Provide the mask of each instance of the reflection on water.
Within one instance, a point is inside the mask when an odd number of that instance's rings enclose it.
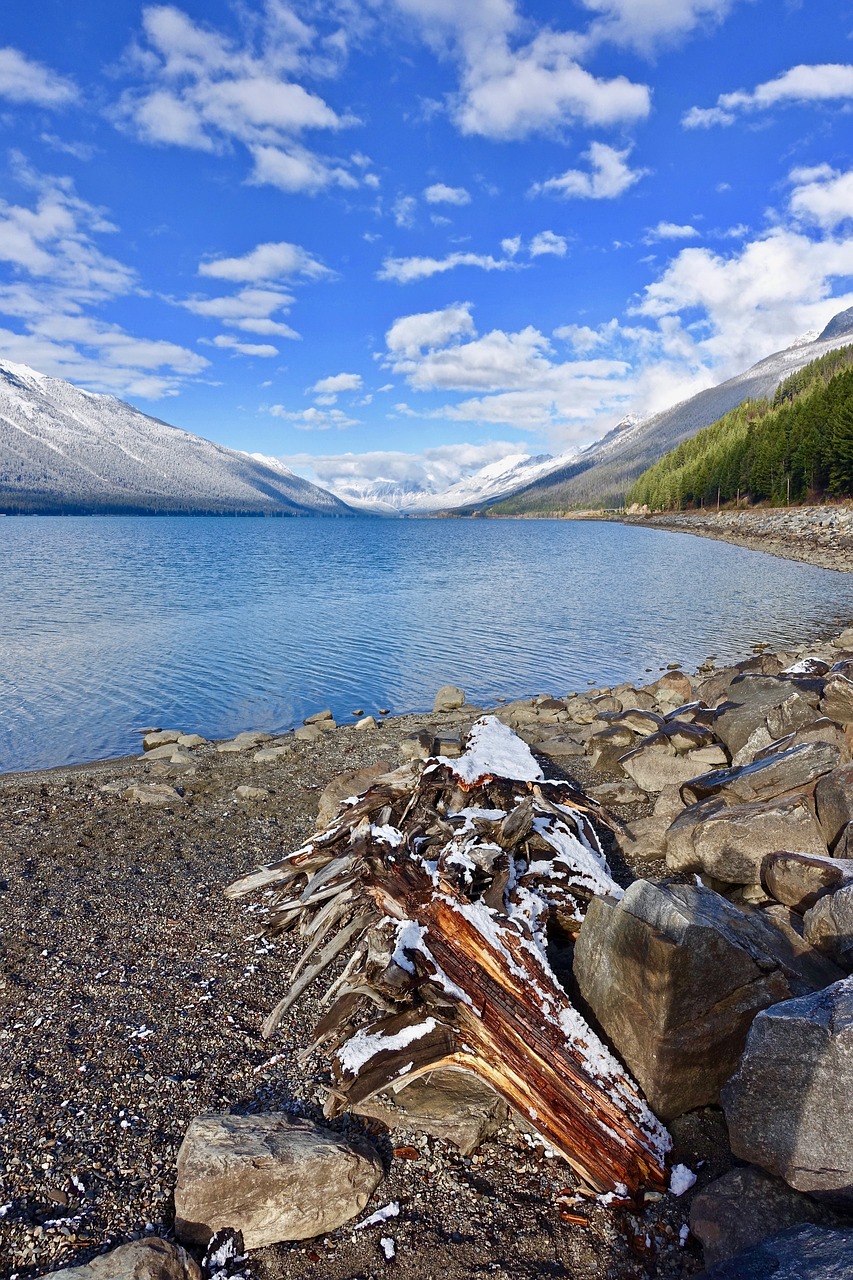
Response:
[[[781,645],[824,630],[853,611],[853,579],[699,538],[603,523],[547,521],[492,521],[34,517],[0,519],[0,770],[29,769],[132,752],[139,748],[134,729],[155,724],[222,738],[244,728],[283,730],[326,705],[342,720],[355,708],[427,709],[439,684],[457,682],[474,702],[639,679],[671,660],[693,667],[709,653],[737,658],[757,639]]]

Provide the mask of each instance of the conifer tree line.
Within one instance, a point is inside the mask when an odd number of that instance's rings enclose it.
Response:
[[[627,495],[626,504],[644,504],[653,510],[672,510],[721,504],[770,502],[774,504],[812,502],[853,496],[853,346],[846,346],[817,359],[781,383],[772,399],[747,400],[657,461],[640,476]]]

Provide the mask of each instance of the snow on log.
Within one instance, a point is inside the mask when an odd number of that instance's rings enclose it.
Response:
[[[410,765],[380,778],[362,796],[345,801],[332,823],[296,852],[237,881],[226,890],[229,898],[264,890],[269,933],[297,928],[306,945],[288,988],[265,1022],[264,1035],[271,1036],[287,1008],[340,956],[347,960],[321,1000],[328,1008],[315,1029],[313,1046],[329,1054],[335,1081],[325,1106],[330,1116],[391,1086],[397,1089],[439,1067],[460,1067],[489,1082],[595,1191],[665,1189],[669,1137],[624,1069],[578,1013],[550,966],[546,948],[548,931],[575,936],[592,896],[623,893],[610,876],[591,818],[607,821],[599,806],[565,781],[546,781],[528,746],[493,716],[476,721],[460,759],[433,758],[418,769]]]

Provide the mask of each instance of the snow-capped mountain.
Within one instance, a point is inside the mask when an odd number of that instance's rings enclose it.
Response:
[[[181,512],[354,515],[340,499],[283,468],[226,448],[153,418],[112,396],[92,393],[15,363],[0,361],[0,510],[55,512]]]
[[[549,455],[532,456],[524,453],[514,453],[480,468],[449,486],[425,477],[422,484],[381,478],[370,480],[353,478],[330,485],[331,490],[351,506],[368,513],[393,516],[426,514],[448,511],[509,495],[555,468],[566,464],[571,455],[554,458]]]
[[[819,335],[804,334],[784,350],[776,352],[741,373],[670,408],[643,419],[625,419],[603,437],[543,477],[536,478],[522,491],[517,491],[498,509],[501,514],[542,514],[586,508],[618,508],[632,483],[652,463],[745,400],[770,396],[784,379],[829,351],[853,342],[853,308],[834,316]]]

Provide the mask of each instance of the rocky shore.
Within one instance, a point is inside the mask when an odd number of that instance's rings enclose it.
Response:
[[[644,919],[659,939],[674,901],[703,917],[690,936],[691,969],[679,963],[666,982],[690,980],[692,1046],[655,1018],[640,974],[613,959],[628,956],[625,908],[614,898],[595,899],[581,930],[572,984],[668,1125],[674,1141],[672,1162],[697,1172],[637,1205],[587,1197],[569,1170],[499,1109],[459,1097],[438,1117],[391,1107],[330,1123],[341,1145],[367,1143],[375,1193],[354,1218],[320,1236],[258,1247],[247,1266],[257,1280],[312,1276],[343,1280],[397,1273],[403,1279],[546,1276],[591,1280],[692,1275],[757,1241],[745,1229],[833,1225],[841,1242],[850,1205],[818,1184],[804,1185],[756,1128],[757,1098],[793,1113],[759,1069],[773,1047],[740,1065],[740,1083],[721,1106],[720,1088],[738,1065],[751,1019],[769,1005],[841,986],[852,966],[841,911],[853,829],[853,701],[853,630],[777,655],[760,650],[732,669],[666,670],[651,684],[519,700],[494,710],[532,749],[549,777],[574,779],[611,812],[615,834],[601,831],[614,879],[629,892],[634,932]],[[293,851],[349,797],[404,761],[454,755],[480,711],[446,688],[431,714],[336,726],[327,712],[282,737],[248,733],[218,745],[176,728],[151,729],[139,757],[0,779],[0,1006],[0,1277],[26,1279],[86,1263],[131,1240],[174,1239],[177,1152],[195,1117],[281,1115],[318,1123],[330,1079],[323,1056],[302,1057],[321,1009],[308,991],[267,1041],[260,1031],[300,950],[290,934],[269,939],[258,926],[258,903],[229,903],[221,891],[238,876]],[[737,977],[738,1030],[718,1036],[722,946]],[[853,1183],[848,1151],[822,1154],[828,1176]],[[643,1036],[623,1014],[638,999],[651,1008]],[[787,939],[784,962],[765,930],[774,922]],[[819,1166],[803,1131],[798,1160]],[[776,851],[792,847],[805,861],[779,862]],[[677,929],[663,950],[679,955]],[[190,1257],[179,1274],[198,1276]]]
[[[758,550],[786,559],[794,560],[841,572],[853,572],[853,505],[819,506],[687,512],[649,515],[627,515],[621,518],[625,522],[658,529],[685,532],[716,539]]]

